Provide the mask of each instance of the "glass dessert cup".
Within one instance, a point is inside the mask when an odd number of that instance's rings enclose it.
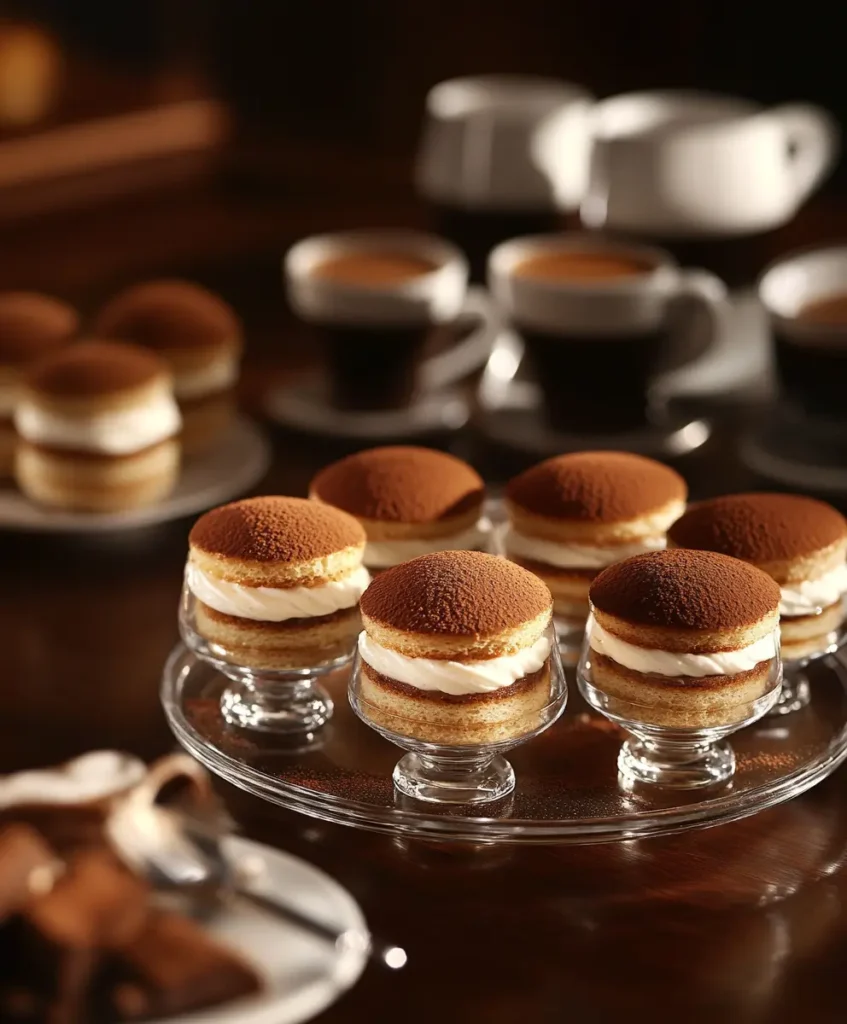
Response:
[[[403,796],[426,802],[467,805],[493,802],[508,796],[515,787],[515,772],[504,756],[504,752],[538,735],[554,723],[564,710],[567,700],[567,683],[552,624],[547,633],[551,643],[547,674],[542,685],[533,685],[515,716],[460,714],[460,708],[473,708],[473,704],[453,702],[445,706],[457,708],[456,715],[411,719],[402,717],[366,699],[362,694],[363,672],[361,657],[356,653],[348,689],[349,700],[356,716],[386,739],[407,752],[395,766],[392,777],[395,787]],[[485,701],[476,708],[490,708],[491,704]]]
[[[820,637],[820,647],[797,658],[784,658],[783,663],[783,683],[779,698],[768,714],[775,716],[781,716],[801,710],[809,704],[811,699],[810,681],[805,670],[808,665],[819,659],[835,653],[841,647],[847,634],[847,626],[843,620],[838,628]]]
[[[226,722],[232,725],[261,732],[286,734],[314,732],[328,722],[333,712],[333,701],[318,679],[350,662],[357,633],[352,632],[349,642],[326,650],[326,658],[319,663],[306,665],[286,664],[274,668],[271,657],[256,659],[247,651],[225,647],[206,638],[198,632],[196,621],[196,597],[184,584],[179,609],[179,630],[184,643],[195,655],[221,672],[230,681],[220,698],[221,713]]]
[[[756,697],[741,699],[739,703],[718,703],[711,709],[704,706],[701,725],[693,726],[683,724],[681,711],[671,703],[639,704],[604,691],[596,686],[592,669],[592,653],[587,632],[577,670],[577,680],[580,691],[588,704],[629,734],[619,752],[617,765],[622,784],[643,783],[678,789],[689,789],[725,783],[731,779],[735,771],[735,755],[726,737],[765,716],[778,700],[782,682],[782,665],[778,654],[771,662],[764,688]],[[690,719],[691,711],[686,709],[685,716]]]

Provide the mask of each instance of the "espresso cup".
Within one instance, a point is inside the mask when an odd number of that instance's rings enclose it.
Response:
[[[796,253],[780,259],[764,272],[759,283],[759,298],[768,314],[772,333],[777,377],[781,392],[792,411],[810,419],[836,421],[843,425],[847,418],[847,263],[847,245]]]
[[[657,410],[653,385],[659,372],[675,368],[701,355],[721,331],[726,307],[726,290],[720,279],[703,270],[681,269],[664,250],[609,241],[587,233],[517,238],[497,247],[489,258],[489,284],[495,300],[523,342],[526,357],[542,393],[547,419],[554,429],[566,432],[619,433],[652,424]],[[680,323],[678,302],[682,299],[692,300],[706,312],[707,330],[694,330],[695,322]]]
[[[576,210],[583,196],[588,172],[588,116],[593,100],[584,88],[553,79],[512,75],[494,75],[453,79],[436,85],[427,96],[424,126],[418,152],[415,176],[418,191],[432,207],[437,231],[461,247],[470,259],[472,280],[483,281],[488,252],[503,240],[522,234],[553,230],[559,226],[563,211]]]
[[[408,231],[352,231],[311,237],[294,245],[285,256],[284,271],[289,301],[297,316],[312,325],[324,351],[329,387],[329,402],[337,409],[349,412],[372,412],[407,408],[417,391],[447,387],[484,365],[500,327],[492,304],[480,290],[468,290],[468,264],[459,250],[436,236]],[[424,352],[433,330],[448,328],[466,317],[479,321],[470,334],[441,352],[424,359]]]
[[[766,232],[787,222],[833,167],[838,150],[839,130],[830,114],[810,104],[789,104],[766,109],[746,99],[694,91],[656,91],[625,94],[596,103],[591,112],[591,151],[588,181],[580,212],[582,224],[590,228],[668,238],[728,237]]]

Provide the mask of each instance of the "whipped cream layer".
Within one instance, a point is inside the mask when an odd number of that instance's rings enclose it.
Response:
[[[225,357],[217,358],[205,366],[190,370],[179,371],[175,375],[174,389],[177,399],[186,400],[199,398],[229,389],[236,383],[239,371],[239,358],[234,353]]]
[[[458,550],[479,550],[487,547],[487,540],[491,525],[487,519],[481,519],[474,525],[456,534],[439,537],[415,539],[370,541],[366,543],[363,560],[366,566],[376,569],[389,568],[422,555],[437,551]]]
[[[823,609],[839,601],[847,592],[847,564],[843,564],[817,578],[781,585],[780,614],[785,617],[795,617],[816,614]]]
[[[141,403],[92,415],[68,415],[51,411],[24,398],[17,406],[14,417],[15,426],[20,436],[33,443],[52,447],[119,456],[141,451],[176,435],[181,427],[181,418],[177,405],[169,391],[162,391]]]
[[[590,616],[586,627],[591,649],[599,654],[604,655],[623,667],[645,674],[699,677],[718,675],[730,675],[751,670],[759,664],[775,657],[779,643],[778,629],[744,648],[701,654],[667,651],[645,648],[629,643],[608,632]]]
[[[514,654],[496,658],[458,661],[409,657],[379,645],[362,630],[358,643],[360,655],[369,666],[382,675],[421,690],[456,695],[490,693],[513,684],[518,680],[541,669],[549,657],[551,645],[547,635],[542,636],[532,645]]]
[[[204,604],[221,613],[251,620],[269,622],[281,622],[289,619],[325,616],[355,606],[370,582],[370,575],[362,565],[342,578],[314,586],[298,586],[286,588],[252,587],[223,580],[206,574],[189,559],[186,566],[185,578],[190,591]]]
[[[565,569],[600,569],[631,556],[650,551],[665,549],[666,539],[664,534],[643,537],[638,540],[614,545],[598,546],[575,544],[565,544],[526,535],[508,527],[502,540],[508,556],[521,558]]]

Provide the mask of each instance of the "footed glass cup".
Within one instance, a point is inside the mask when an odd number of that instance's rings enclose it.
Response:
[[[399,793],[417,800],[448,804],[480,804],[499,800],[511,793],[515,786],[514,770],[504,756],[504,752],[535,737],[555,722],[565,708],[568,690],[553,624],[545,632],[550,642],[547,678],[530,688],[512,716],[498,717],[495,710],[490,716],[479,710],[485,707],[495,709],[496,703],[445,701],[436,717],[423,715],[416,719],[398,716],[364,698],[362,692],[362,659],[356,652],[348,690],[351,706],[360,719],[395,745],[407,751],[394,768],[393,781]]]
[[[835,653],[842,645],[847,635],[847,627],[843,620],[840,626],[822,637],[819,647],[798,658],[784,658],[783,663],[783,683],[779,698],[768,714],[775,716],[781,716],[801,710],[809,704],[811,698],[810,681],[805,670],[808,665],[821,658]]]
[[[726,737],[756,721],[769,712],[778,699],[782,682],[782,667],[779,654],[769,663],[767,678],[759,695],[741,700],[738,704],[716,703],[711,707],[703,706],[701,722],[691,725],[692,712],[669,700],[667,704],[639,704],[603,690],[596,684],[593,672],[589,625],[584,638],[577,673],[577,683],[587,703],[629,734],[618,755],[618,770],[623,784],[642,783],[680,789],[695,788],[727,782],[735,772],[735,755]]]
[[[222,716],[229,724],[268,733],[288,734],[314,731],[327,723],[333,714],[333,700],[318,680],[323,676],[348,663],[352,656],[356,633],[351,634],[350,643],[326,650],[326,659],[317,664],[299,666],[288,661],[274,668],[272,657],[263,657],[259,666],[247,651],[223,646],[207,639],[198,632],[196,620],[196,597],[184,584],[180,602],[179,627],[184,644],[197,656],[213,666],[229,679],[230,684],[222,693],[220,703]]]

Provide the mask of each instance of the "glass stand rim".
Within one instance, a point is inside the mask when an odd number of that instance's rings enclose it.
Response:
[[[661,808],[621,815],[561,819],[501,818],[484,815],[469,817],[438,814],[430,805],[419,811],[396,807],[376,808],[365,801],[316,790],[272,776],[224,752],[204,737],[187,717],[183,704],[187,683],[197,684],[196,675],[215,671],[180,643],[170,654],[162,677],[161,696],[168,723],[179,743],[209,769],[237,787],[270,802],[322,820],[385,834],[437,841],[526,844],[591,844],[663,835],[693,828],[700,828],[745,817],[801,794],[833,772],[847,757],[847,712],[840,716],[837,728],[822,750],[775,779],[743,791],[710,796],[691,806]],[[838,697],[847,709],[847,668],[837,662]],[[791,715],[780,722],[790,727]]]

